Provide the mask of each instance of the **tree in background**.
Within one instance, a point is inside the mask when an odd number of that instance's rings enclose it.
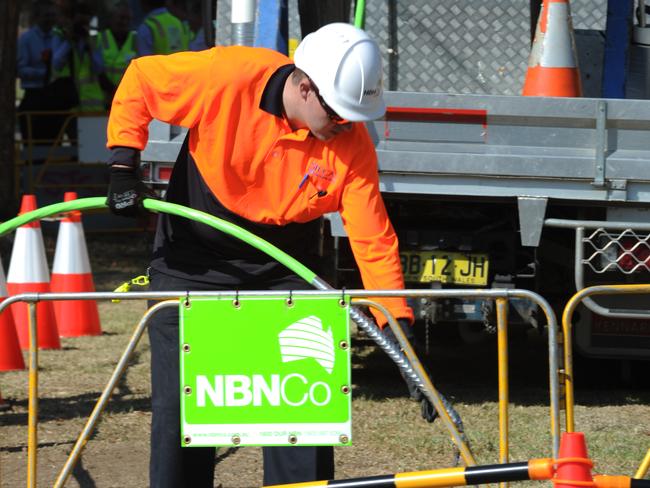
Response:
[[[17,44],[18,24],[20,6],[19,2],[3,1],[0,5],[0,218],[15,215],[16,205],[14,197],[14,164],[15,156],[14,152],[15,118],[16,51]]]

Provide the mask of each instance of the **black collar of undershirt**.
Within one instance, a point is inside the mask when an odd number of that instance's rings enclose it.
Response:
[[[294,64],[280,66],[271,76],[266,85],[260,101],[260,108],[269,113],[281,118],[283,117],[283,106],[282,97],[285,83],[290,74],[296,69]]]

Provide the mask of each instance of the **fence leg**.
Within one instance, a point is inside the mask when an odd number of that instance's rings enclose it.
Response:
[[[508,380],[509,376],[508,365],[508,300],[504,298],[497,298],[496,302],[498,346],[498,378],[499,400],[499,433],[500,437],[499,450],[500,455],[499,461],[504,464],[508,462],[509,458],[509,415],[508,411],[509,397],[509,385]],[[508,487],[508,482],[502,482],[498,484],[502,488]]]
[[[38,438],[37,434],[38,424],[38,338],[37,333],[36,302],[29,302],[29,351],[29,389],[28,412],[28,471],[27,484],[28,488],[35,488],[37,485],[37,456]]]

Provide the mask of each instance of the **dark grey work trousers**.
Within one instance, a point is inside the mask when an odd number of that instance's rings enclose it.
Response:
[[[182,448],[180,429],[179,328],[178,308],[167,308],[159,311],[151,319],[148,328],[151,348],[152,422],[151,433],[150,486],[154,488],[212,488],[214,484],[215,458],[215,448]],[[270,485],[332,479],[334,475],[333,447],[263,447],[264,486]],[[153,271],[151,275],[150,291],[176,291],[221,290],[234,288],[192,281]],[[239,289],[302,290],[312,288],[295,274]]]

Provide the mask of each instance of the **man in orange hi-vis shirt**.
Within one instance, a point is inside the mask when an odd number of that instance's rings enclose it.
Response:
[[[173,171],[166,196],[168,201],[203,211],[239,225],[267,240],[316,270],[320,216],[328,212],[340,212],[366,289],[402,289],[404,285],[398,251],[398,242],[380,194],[376,153],[364,122],[383,116],[382,65],[378,46],[365,32],[350,25],[337,23],[328,25],[305,37],[295,53],[295,64],[283,54],[266,49],[235,46],[135,59],[129,66],[116,93],[108,125],[108,146],[111,150],[108,206],[118,215],[135,216],[146,191],[138,176],[139,153],[147,143],[149,123],[153,118],[190,129]],[[160,215],[150,270],[151,290],[306,289],[309,285],[263,253],[202,224],[169,215]],[[166,308],[153,317],[149,329],[152,354],[152,426],[150,475],[152,487],[213,487],[215,450],[211,448],[181,448],[179,438],[178,312]],[[264,485],[333,478],[334,467],[332,447],[273,447],[264,449]],[[411,338],[413,313],[402,298],[380,299],[397,319]],[[379,326],[385,325],[386,318],[377,315]]]

